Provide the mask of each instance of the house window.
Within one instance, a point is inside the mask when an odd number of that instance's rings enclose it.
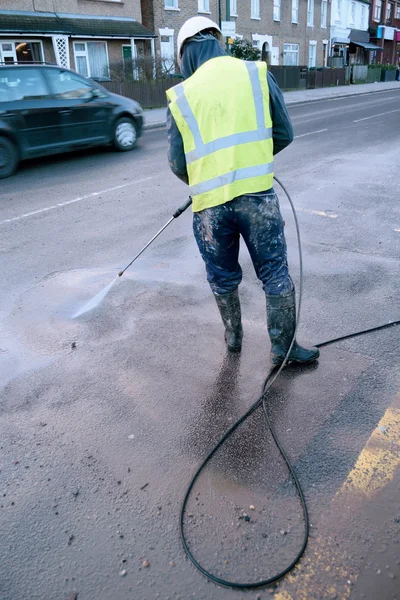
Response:
[[[276,21],[280,21],[281,11],[281,0],[274,0],[273,7],[273,20]]]
[[[342,0],[337,0],[337,8],[336,21],[341,21],[342,9]]]
[[[39,63],[43,62],[43,54],[41,41],[28,41],[20,40],[18,41],[14,41],[0,42],[0,63],[15,63],[19,64],[24,63]]]
[[[389,21],[390,23],[392,16],[392,9],[393,5],[389,2],[387,5],[386,14],[386,21]]]
[[[362,5],[361,8],[361,27],[364,28],[366,27],[365,16],[366,18],[366,9],[364,5]]]
[[[322,28],[326,28],[327,26],[327,0],[322,0],[321,5],[321,26]]]
[[[314,0],[308,0],[307,13],[307,24],[308,26],[313,27],[314,23]]]
[[[237,16],[237,0],[230,0],[230,12],[231,16]]]
[[[309,55],[308,68],[312,68],[316,66],[316,48],[317,42],[315,41],[310,41],[309,46]]]
[[[356,12],[356,4],[355,2],[351,2],[351,24],[353,25],[355,24]]]
[[[74,42],[74,53],[76,69],[81,75],[99,80],[109,80],[109,67],[107,47],[106,42],[99,42]]]
[[[299,2],[299,1],[300,0],[292,0],[292,23],[298,23]]]
[[[283,60],[283,64],[287,66],[298,66],[299,62],[299,44],[295,44],[285,43],[284,45]]]
[[[396,7],[396,19],[399,20],[400,20],[400,4],[397,4]]]
[[[382,0],[375,0],[373,17],[374,21],[379,22],[380,22],[381,18],[382,6]]]
[[[210,9],[209,0],[198,0],[198,12],[203,13],[210,13]]]
[[[167,10],[177,10],[179,9],[178,4],[178,0],[164,0],[164,8]]]
[[[260,0],[251,0],[251,18],[254,19],[260,19]]]

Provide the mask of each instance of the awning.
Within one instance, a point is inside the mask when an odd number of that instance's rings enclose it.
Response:
[[[354,42],[351,43],[367,50],[374,51],[380,50],[381,52],[383,49],[383,48],[374,44],[370,43]]]
[[[81,15],[58,13],[39,13],[24,11],[0,11],[0,34],[12,35],[16,33],[35,34],[61,34],[73,36],[129,38],[156,38],[155,34],[133,18],[123,17],[100,17],[89,15]]]
[[[350,41],[355,43],[358,42],[365,43],[369,43],[370,41],[370,36],[368,31],[361,30],[355,29],[351,29],[350,32]]]
[[[348,38],[333,38],[332,40],[332,44],[335,45],[335,44],[342,45],[347,45],[350,43],[350,39]]]

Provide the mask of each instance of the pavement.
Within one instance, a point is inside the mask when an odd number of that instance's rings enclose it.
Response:
[[[165,130],[148,131],[134,152],[120,154],[104,149],[25,162],[14,177],[0,182],[0,331],[0,482],[0,600],[223,600],[230,599],[321,600],[395,600],[399,595],[400,467],[400,339],[398,327],[324,347],[318,365],[286,369],[267,398],[270,416],[302,482],[309,509],[311,533],[305,556],[291,574],[266,589],[234,591],[213,585],[186,561],[179,536],[178,517],[183,494],[196,468],[226,429],[257,398],[268,369],[269,344],[266,331],[264,297],[244,247],[241,251],[243,282],[240,288],[245,336],[242,356],[226,355],[222,328],[191,230],[190,212],[179,217],[113,287],[99,307],[75,320],[72,314],[104,287],[187,198],[187,188],[169,172]],[[276,158],[276,172],[293,196],[300,222],[304,260],[304,298],[298,341],[311,344],[399,318],[400,213],[399,209],[400,89],[289,107],[297,139]],[[293,560],[301,545],[304,529],[301,507],[287,471],[267,429],[261,411],[256,411],[212,459],[196,484],[184,523],[190,546],[201,563],[217,575],[239,581],[255,581],[276,574]],[[298,260],[292,215],[283,194],[279,192],[286,229],[291,272],[298,287]]]
[[[292,105],[331,99],[343,98],[392,90],[398,90],[400,87],[400,81],[393,82],[379,82],[368,84],[362,84],[306,90],[297,90],[283,93],[287,105]],[[165,127],[166,113],[166,108],[160,108],[144,111],[145,121],[144,129],[153,129]]]

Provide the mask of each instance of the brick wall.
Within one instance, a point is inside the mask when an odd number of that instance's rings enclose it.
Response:
[[[260,0],[260,20],[251,19],[251,0],[237,0],[238,10],[238,16],[230,19],[236,22],[237,33],[255,42],[253,35],[259,36],[260,50],[263,42],[267,37],[269,44],[276,54],[276,60],[283,65],[283,55],[284,43],[294,43],[299,44],[299,64],[308,65],[309,41],[317,41],[316,52],[317,66],[321,66],[323,62],[323,40],[329,40],[330,13],[331,1],[327,3],[328,12],[327,27],[321,29],[321,0],[314,0],[314,27],[307,27],[307,0],[299,0],[299,13],[298,24],[292,24],[292,0],[281,0],[281,17],[279,22],[273,20],[273,0]],[[156,53],[160,56],[161,29],[173,30],[174,45],[176,46],[176,38],[179,30],[185,20],[198,14],[198,0],[178,0],[179,10],[171,10],[165,9],[165,0],[142,0],[143,24],[150,28],[159,36],[156,42]],[[204,15],[219,23],[218,0],[210,0],[210,14]],[[225,8],[225,1],[221,0],[222,19],[226,19]]]
[[[273,0],[260,1],[260,20],[251,19],[251,0],[238,0],[238,16],[230,19],[236,21],[236,32],[253,41],[253,35],[273,37],[268,42],[274,48],[278,49],[279,59],[279,64],[283,64],[283,52],[285,43],[299,44],[299,65],[308,65],[309,41],[316,41],[316,65],[321,67],[323,58],[323,51],[322,40],[329,40],[330,10],[331,2],[327,4],[328,9],[327,28],[321,28],[321,0],[314,0],[314,27],[307,27],[307,0],[299,0],[298,24],[292,23],[292,0],[281,0],[280,21],[274,21],[273,14]]]
[[[209,18],[218,23],[219,19],[218,14],[218,0],[209,0],[210,10],[208,14],[198,12],[198,0],[179,0],[179,5],[178,10],[171,10],[165,9],[165,0],[142,0],[143,24],[151,29],[159,37],[156,41],[156,53],[160,57],[160,46],[161,38],[160,29],[166,29],[173,30],[173,36],[174,46],[176,49],[176,41],[179,30],[183,23],[189,18],[201,14]],[[220,1],[224,4],[224,0]]]
[[[141,11],[140,0],[123,0],[119,1],[103,0],[1,0],[0,4],[0,8],[4,10],[46,11],[53,12],[52,11],[77,14],[86,14],[102,16],[112,16],[131,17],[136,19],[141,23]]]

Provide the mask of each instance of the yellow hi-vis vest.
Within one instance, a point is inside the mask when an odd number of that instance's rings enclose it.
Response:
[[[167,91],[167,97],[170,102],[169,107],[183,140],[190,188],[194,212],[223,204],[241,195],[263,191],[271,188],[273,184],[273,156],[272,123],[269,105],[269,90],[267,81],[266,64],[262,62],[248,62],[226,56],[208,60],[187,80]]]

